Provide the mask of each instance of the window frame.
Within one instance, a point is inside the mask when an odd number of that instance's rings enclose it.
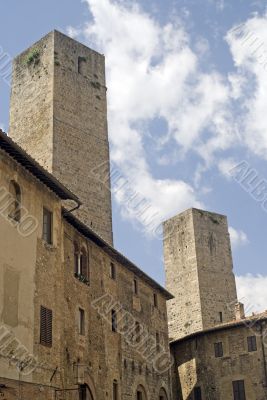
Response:
[[[116,310],[112,309],[111,312],[111,317],[112,327],[112,331],[113,333],[117,333],[118,328],[117,323],[117,314]]]
[[[112,398],[112,400],[119,400],[119,387],[118,382],[117,380],[113,380]]]
[[[219,313],[219,322],[222,323],[223,323],[223,313],[221,310]]]
[[[116,280],[117,279],[117,275],[116,266],[113,262],[110,262],[110,277],[112,280]]]
[[[160,334],[157,330],[155,337],[156,335],[156,349],[158,353],[160,350]]]
[[[248,352],[256,352],[258,350],[257,345],[257,339],[255,335],[251,335],[253,336],[248,336],[247,338]]]
[[[78,325],[79,331],[79,335],[81,336],[85,336],[85,310],[80,307],[79,308],[79,327]]]
[[[42,237],[45,242],[49,245],[53,245],[53,213],[51,210],[44,206],[43,209],[43,228]],[[46,218],[48,218],[47,220],[46,222]]]
[[[233,388],[233,392],[234,400],[246,400],[246,394],[245,385],[245,381],[243,380],[236,380],[238,381],[233,381],[232,384]]]
[[[215,358],[222,358],[224,356],[223,343],[224,342],[218,342],[214,343],[214,350]]]
[[[138,296],[139,294],[139,284],[137,278],[134,278],[133,281],[133,292],[135,296]]]

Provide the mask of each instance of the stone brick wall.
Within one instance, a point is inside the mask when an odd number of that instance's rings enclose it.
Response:
[[[37,362],[37,366],[27,375],[19,371],[16,364],[11,362],[10,352],[3,353],[2,332],[0,328],[0,383],[7,386],[1,390],[6,400],[23,400],[28,398],[78,400],[78,383],[85,382],[90,388],[94,400],[112,399],[112,381],[117,380],[120,399],[136,399],[137,388],[141,385],[147,393],[147,400],[158,399],[160,393],[166,392],[167,399],[171,400],[171,392],[170,371],[158,359],[158,355],[163,353],[169,358],[166,299],[162,292],[120,263],[113,259],[108,252],[81,234],[61,216],[61,201],[32,175],[3,153],[0,159],[0,187],[4,186],[8,189],[10,180],[15,179],[21,187],[22,195],[22,203],[38,221],[37,230],[27,239],[20,237],[16,229],[0,216],[1,249],[0,254],[0,327],[4,326],[13,333],[18,341],[27,348]],[[5,292],[4,269],[6,264],[18,277],[18,299],[15,305],[18,317],[14,327],[3,317],[14,310],[14,303]],[[89,262],[90,278],[90,285],[83,283],[74,275],[74,241],[87,250]],[[53,347],[47,347],[40,344],[40,306],[51,309],[53,313]],[[44,206],[53,212],[53,244],[49,245],[42,239],[42,212]],[[79,307],[85,311],[85,335],[80,335],[78,329],[78,319]],[[147,330],[149,336],[141,337],[140,344],[135,337],[135,321]],[[116,310],[119,332],[112,332],[111,323],[111,306]],[[102,307],[106,311],[103,315],[93,304],[104,297],[112,300]],[[116,279],[111,279],[110,263],[114,263],[116,270]],[[135,278],[138,284],[138,293],[134,295],[133,284]],[[158,332],[160,350],[155,349],[155,340]],[[154,294],[157,294],[157,307],[154,303]],[[154,340],[152,344],[146,341],[147,337]]]
[[[109,169],[109,148],[107,126],[107,107],[104,56],[56,31],[53,31],[20,55],[14,59],[12,89],[10,111],[10,124],[9,135],[34,158],[57,177],[64,184],[82,200],[83,206],[76,213],[79,218],[98,233],[109,243],[113,243],[111,199]]]
[[[180,340],[175,343],[171,344],[171,350],[175,360],[172,377],[174,398],[176,400],[194,400],[194,388],[201,387],[202,397],[205,400],[230,400],[234,399],[233,390],[233,381],[243,380],[245,385],[246,399],[251,400],[263,400],[267,398],[267,393],[266,389],[267,385],[266,364],[267,360],[266,343],[267,326],[266,321],[258,321],[255,324],[221,328],[220,330],[197,334],[191,338]],[[255,335],[257,343],[257,350],[252,352],[248,352],[248,348],[247,337]],[[223,347],[223,356],[219,358],[215,358],[214,344],[221,342]]]
[[[168,308],[170,339],[177,339],[191,333],[214,326],[220,322],[220,312],[224,323],[236,319],[234,310],[237,299],[235,279],[233,272],[232,260],[227,221],[226,217],[217,214],[191,209],[165,222],[164,227],[164,251],[167,289],[175,296],[174,300],[169,301]]]

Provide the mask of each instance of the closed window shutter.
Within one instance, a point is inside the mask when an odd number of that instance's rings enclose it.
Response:
[[[234,381],[233,384],[234,400],[246,400],[245,387],[244,381]]]
[[[40,343],[43,345],[50,347],[52,346],[52,310],[46,308],[42,306],[41,305],[40,314]]]

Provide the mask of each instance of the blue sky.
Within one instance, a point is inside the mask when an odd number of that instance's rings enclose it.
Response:
[[[11,0],[1,4],[0,44],[2,51],[12,57],[53,29],[57,29],[69,34],[106,55],[109,96],[109,119],[112,165],[120,171],[123,180],[127,181],[131,191],[143,200],[155,217],[154,222],[156,226],[161,220],[192,206],[199,206],[228,216],[232,239],[235,271],[238,276],[239,294],[256,308],[267,307],[266,289],[267,279],[266,267],[267,251],[267,213],[262,206],[264,198],[252,194],[255,184],[267,178],[266,164],[267,156],[267,114],[265,110],[267,102],[267,17],[264,1],[230,0],[149,0],[136,2],[108,0],[48,0],[44,2]],[[161,283],[164,283],[164,277],[161,240],[153,233],[133,206],[126,207],[129,194],[117,189],[113,194],[115,246]],[[246,188],[228,172],[244,160],[248,167],[256,171],[254,183]],[[9,87],[2,78],[0,84],[0,124],[8,131]]]

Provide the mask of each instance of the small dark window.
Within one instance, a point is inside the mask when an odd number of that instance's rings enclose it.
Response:
[[[248,350],[249,352],[253,352],[257,351],[257,343],[256,336],[251,336],[247,338],[248,346]]]
[[[118,384],[116,380],[114,380],[113,383],[113,400],[117,400],[119,399],[118,394]]]
[[[21,192],[20,187],[15,181],[11,181],[9,187],[10,202],[9,205],[9,214],[8,212],[9,218],[10,218],[17,222],[20,222],[21,218]]]
[[[79,385],[79,400],[87,400],[92,398],[91,392],[86,384],[82,384],[84,385]]]
[[[49,309],[42,306],[41,305],[40,312],[40,344],[45,345],[43,346],[51,347],[52,345],[52,310]]]
[[[223,313],[221,312],[219,312],[219,322],[222,323],[223,321]]]
[[[156,332],[156,348],[159,353],[160,350],[160,336],[158,332]]]
[[[142,392],[141,391],[137,391],[137,400],[144,400],[143,397]]]
[[[88,256],[86,250],[83,248],[82,248],[80,256],[80,273],[82,277],[89,281],[88,261]]]
[[[138,295],[138,283],[137,279],[134,279],[133,284],[133,288],[135,296],[136,295]]]
[[[140,343],[141,341],[141,327],[139,322],[137,321],[136,320],[135,327],[136,343]]]
[[[78,57],[78,73],[84,75],[86,74],[86,58],[84,57]]]
[[[112,310],[111,312],[112,326],[112,330],[113,332],[117,332],[117,314],[115,310]]]
[[[115,264],[111,262],[110,265],[110,275],[111,279],[116,280],[116,269]]]
[[[85,334],[85,313],[83,309],[79,308],[79,334],[84,336]]]
[[[153,296],[154,300],[154,307],[157,308],[158,306],[158,297],[156,293],[155,292]]]
[[[76,274],[80,274],[80,260],[79,247],[77,243],[78,242],[74,242],[74,270]]]
[[[43,211],[43,240],[47,242],[48,244],[52,244],[52,232],[53,218],[53,214],[48,209],[44,208]]]
[[[194,400],[202,400],[202,395],[201,388],[199,387],[195,387],[194,390]]]
[[[216,358],[220,358],[223,357],[223,343],[221,342],[217,343],[214,344],[215,356]]]
[[[233,382],[233,386],[234,400],[246,400],[245,388],[245,384],[243,380],[239,380],[241,381],[235,381]]]

